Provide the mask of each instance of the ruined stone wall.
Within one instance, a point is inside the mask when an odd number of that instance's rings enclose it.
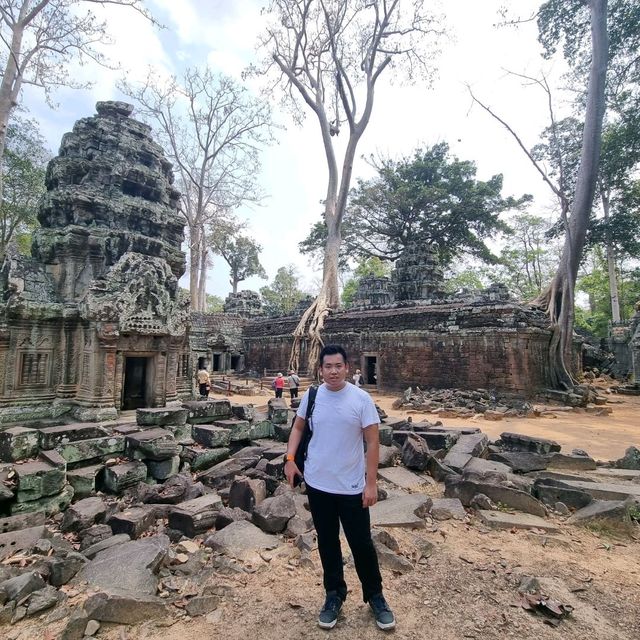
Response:
[[[380,388],[399,389],[411,385],[427,387],[487,387],[527,394],[550,384],[546,363],[549,335],[544,316],[514,304],[486,305],[468,305],[458,304],[338,313],[330,317],[325,325],[324,342],[342,344],[349,354],[351,367],[364,369],[365,356],[376,356],[378,366],[377,383]],[[292,342],[291,335],[296,323],[295,317],[272,320],[253,321],[246,326],[244,332],[247,366],[261,370],[287,367]]]

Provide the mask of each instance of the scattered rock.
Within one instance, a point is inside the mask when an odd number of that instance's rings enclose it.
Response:
[[[296,515],[296,504],[291,494],[283,494],[265,500],[255,508],[252,518],[253,522],[263,530],[268,533],[279,533],[283,531],[291,518]]]

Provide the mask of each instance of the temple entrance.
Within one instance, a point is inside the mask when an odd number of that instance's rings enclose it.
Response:
[[[125,368],[122,406],[123,410],[128,410],[152,406],[148,399],[153,396],[149,389],[151,378],[148,371],[151,366],[151,358],[147,357],[125,357]]]
[[[213,362],[212,371],[216,372],[222,370],[222,363],[221,365],[222,358],[222,354],[218,353],[213,353]]]
[[[364,356],[364,365],[363,370],[364,384],[369,385],[377,385],[377,356]]]

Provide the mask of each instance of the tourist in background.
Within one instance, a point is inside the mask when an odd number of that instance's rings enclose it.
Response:
[[[360,369],[356,369],[356,371],[352,378],[354,386],[361,387],[362,385],[362,375]]]
[[[290,396],[292,400],[298,397],[298,393],[300,382],[300,377],[296,374],[294,370],[289,370],[288,381]]]
[[[377,502],[377,470],[379,458],[379,415],[368,393],[347,382],[348,360],[344,349],[338,345],[326,345],[320,353],[320,367],[324,383],[319,387],[309,418],[312,435],[308,445],[304,468],[304,478],[310,509],[317,535],[318,547],[323,569],[323,581],[326,597],[317,621],[322,629],[334,628],[347,593],[340,542],[340,524],[348,542],[362,587],[363,600],[369,604],[379,628],[389,630],[395,628],[395,618],[382,593],[382,582],[377,555],[371,536],[369,507]],[[295,455],[303,436],[309,398],[308,391],[300,403],[288,442],[284,471],[289,484],[293,487],[296,476],[303,476],[295,461]],[[363,445],[363,438],[366,444],[366,457]]]
[[[276,398],[282,398],[285,381],[283,375],[280,371],[274,381],[275,395]]]
[[[197,380],[199,388],[199,393],[201,397],[208,397],[210,388],[210,377],[208,371],[203,366],[197,371]]]

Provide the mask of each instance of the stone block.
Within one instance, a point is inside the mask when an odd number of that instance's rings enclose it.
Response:
[[[147,466],[149,476],[159,481],[163,481],[175,475],[179,472],[181,460],[180,455],[176,455],[171,458],[162,460],[146,460],[145,463]]]
[[[232,404],[231,406],[232,414],[235,419],[247,421],[254,421],[255,412],[255,408],[253,404]]]
[[[194,443],[192,435],[192,424],[186,423],[182,425],[166,425],[162,427],[173,434],[175,441],[182,445],[190,445]]]
[[[394,446],[386,446],[381,444],[379,447],[379,468],[393,467],[398,459],[400,454],[399,450]]]
[[[220,531],[216,531],[206,539],[204,544],[219,552],[229,556],[241,558],[247,554],[254,554],[261,551],[274,549],[282,544],[278,537],[265,533],[250,522],[244,520],[233,522]]]
[[[160,428],[153,428],[126,436],[125,441],[126,441],[125,452],[128,457],[137,460],[149,460],[160,461],[172,458],[180,453],[181,448],[170,431]]]
[[[500,462],[474,457],[472,457],[467,463],[464,468],[465,475],[468,473],[483,474],[490,473],[511,474],[512,470],[509,466]]]
[[[623,469],[640,470],[640,447],[632,446],[627,448],[623,457],[619,459],[614,463],[617,468]]]
[[[460,437],[460,434],[455,432],[440,430],[433,428],[424,431],[418,430],[417,425],[414,427],[416,433],[425,440],[428,446],[432,450],[447,450],[454,446]]]
[[[95,543],[84,549],[82,552],[87,558],[92,559],[101,552],[111,548],[122,544],[131,540],[130,536],[126,534],[121,534],[109,537],[101,541]]]
[[[98,438],[76,441],[59,445],[56,449],[69,464],[74,463],[101,459],[107,456],[117,456],[123,453],[125,448],[125,436],[115,435]]]
[[[250,425],[248,421],[228,419],[229,420],[218,420],[214,422],[214,426],[228,430],[230,433],[230,442],[242,442],[250,439]]]
[[[82,467],[67,471],[67,480],[74,490],[74,497],[80,499],[88,497],[95,493],[96,487],[96,477],[101,473],[104,468],[103,464]]]
[[[208,530],[214,526],[219,511],[222,507],[222,501],[216,493],[210,493],[195,499],[184,502],[178,505],[169,512],[168,525],[171,529],[175,529],[181,532],[188,537],[193,537]]]
[[[45,587],[45,583],[40,574],[34,571],[27,571],[27,572],[4,581],[0,586],[7,596],[7,600],[19,601],[34,592]]]
[[[69,505],[74,497],[73,489],[69,484],[65,485],[60,493],[35,500],[13,504],[10,508],[12,515],[22,514],[40,511],[44,512],[48,516],[54,515],[65,510]]]
[[[381,445],[390,446],[393,444],[393,430],[391,426],[384,424],[380,424],[378,430],[379,442]]]
[[[427,471],[433,479],[439,482],[443,482],[447,476],[454,475],[458,475],[457,472],[439,460],[434,455],[428,460]]]
[[[282,399],[271,398],[268,402],[268,418],[274,425],[287,424],[289,421],[287,403]]]
[[[197,479],[207,486],[217,489],[229,486],[236,475],[241,475],[247,469],[257,463],[258,457],[245,459],[228,459],[214,466],[210,469],[198,475]]]
[[[190,401],[183,403],[183,407],[188,410],[187,422],[194,424],[202,424],[211,423],[216,420],[225,419],[230,418],[232,414],[230,401],[226,400],[214,400],[210,399],[205,401]]]
[[[22,515],[4,517],[0,517],[0,534],[22,530],[27,528],[38,527],[45,524],[45,517],[43,513],[30,513]]]
[[[402,467],[391,467],[387,468],[382,468],[378,469],[378,477],[401,488],[409,490],[414,490],[428,485],[428,481],[425,478],[421,477]]]
[[[188,462],[192,471],[199,471],[208,469],[229,457],[230,453],[230,449],[226,447],[221,447],[210,449],[201,449],[194,446],[184,446],[181,456],[184,461]]]
[[[274,424],[273,426],[274,438],[278,441],[284,443],[288,442],[288,441],[292,428],[290,424],[284,423],[286,424]]]
[[[80,540],[80,552],[88,548],[101,541],[113,536],[113,532],[109,526],[105,524],[95,524],[80,532],[79,536]]]
[[[62,532],[78,532],[95,524],[104,522],[107,512],[107,506],[101,498],[97,497],[91,497],[77,501],[65,511],[61,526]]]
[[[268,461],[265,470],[267,474],[275,478],[281,479],[284,478],[284,464],[285,466],[284,457],[282,457],[273,459]]]
[[[162,407],[160,408],[138,408],[136,411],[136,423],[140,426],[150,426],[183,425],[186,423],[189,412],[188,409],[180,407]]]
[[[547,468],[548,462],[547,458],[542,455],[536,453],[523,451],[514,451],[512,452],[502,452],[489,454],[489,460],[502,463],[510,467],[513,472],[518,473],[529,473],[535,471],[543,470]]]
[[[554,441],[547,439],[533,437],[515,433],[505,432],[500,435],[501,445],[505,451],[527,451],[543,455],[553,452],[559,452],[561,448],[560,444]]]
[[[263,420],[259,422],[250,423],[248,434],[250,440],[255,440],[268,438],[272,438],[274,435],[274,426],[269,420]]]
[[[266,499],[256,506],[253,512],[252,519],[254,524],[267,533],[281,533],[286,527],[289,520],[296,515],[297,510],[295,502],[291,493],[286,493],[281,495]]]
[[[424,494],[417,493],[408,495],[390,497],[385,500],[376,503],[370,510],[371,524],[375,526],[388,527],[417,528],[425,528],[425,523],[424,518],[428,513],[432,505],[432,499]]]
[[[103,482],[106,489],[112,493],[119,494],[126,489],[135,485],[139,482],[146,480],[147,474],[147,467],[143,462],[135,461],[112,466],[104,468]]]
[[[50,584],[57,587],[68,583],[82,568],[89,560],[82,554],[71,551],[63,557],[59,556],[52,557],[48,562],[50,570],[49,580]]]
[[[570,524],[587,524],[592,522],[605,520],[616,523],[630,522],[630,509],[638,510],[638,503],[632,499],[628,499],[622,501],[596,500],[585,506],[574,513],[567,521]]]
[[[450,453],[454,452],[457,454],[466,454],[475,457],[481,457],[485,452],[488,446],[488,437],[482,433],[475,433],[473,434],[464,434],[460,436],[454,446],[451,448]]]
[[[16,498],[18,502],[32,501],[45,497],[60,493],[65,485],[66,479],[66,474],[64,470],[41,461],[18,464],[15,468],[18,480]]]
[[[235,478],[231,485],[229,493],[229,502],[228,504],[230,508],[240,508],[248,512],[252,512],[255,507],[263,502],[267,496],[267,492],[266,483],[262,480],[249,478],[241,476]]]
[[[202,596],[195,596],[188,601],[185,607],[187,614],[192,617],[204,615],[216,609],[220,603],[220,597],[215,595],[204,595]]]
[[[624,484],[578,481],[577,481],[562,481],[563,486],[584,491],[590,494],[594,499],[620,501],[629,498],[640,499],[640,485],[636,484]]]
[[[493,511],[479,510],[477,513],[482,522],[489,527],[500,529],[537,529],[552,533],[560,531],[559,527],[541,517],[529,514],[512,514],[499,511]]]
[[[16,553],[30,550],[35,545],[37,541],[45,536],[45,528],[42,523],[41,525],[28,527],[18,530],[5,530],[0,528],[0,561]],[[0,526],[8,521],[25,521],[25,518],[35,516],[44,523],[44,513],[39,512],[22,516],[13,516],[6,518],[0,519]]]
[[[449,519],[462,520],[466,518],[467,514],[460,500],[455,498],[440,498],[436,499],[433,499],[433,504],[430,513],[433,518],[440,521]]]
[[[61,469],[66,472],[67,470],[67,462],[57,451],[53,450],[44,450],[40,451],[38,455],[40,460],[50,465]]]
[[[239,508],[222,507],[216,516],[215,523],[215,529],[219,531],[230,524],[238,521],[251,519],[251,514]]]
[[[556,452],[545,456],[548,468],[553,469],[561,469],[578,471],[581,470],[596,470],[596,461],[588,455],[568,455]]]
[[[212,425],[194,425],[192,429],[192,436],[195,442],[205,447],[212,448],[228,447],[231,441],[231,430]]]
[[[461,473],[468,463],[472,458],[471,454],[457,452],[453,450],[450,450],[442,461],[443,464],[458,473]]]
[[[13,462],[28,459],[36,456],[39,449],[39,439],[37,430],[23,427],[12,427],[0,431],[0,461],[5,462]]]
[[[97,439],[110,435],[105,429],[95,424],[77,423],[50,427],[45,427],[39,430],[39,444],[41,449],[49,450],[54,449],[73,442],[90,439]]]
[[[407,468],[419,471],[423,471],[426,469],[430,453],[429,449],[425,441],[417,435],[412,432],[406,439],[402,447],[402,462]]]
[[[27,617],[36,615],[57,605],[63,595],[53,586],[45,586],[45,587],[32,593],[26,603],[27,608],[26,613]]]
[[[167,612],[164,602],[156,596],[141,594],[130,591],[123,592],[109,593],[102,592],[91,595],[86,601],[84,607],[89,618],[103,622],[108,622],[131,625],[144,622],[165,616]]]
[[[580,509],[591,503],[593,499],[590,494],[585,491],[569,488],[563,485],[563,483],[550,479],[539,479],[534,482],[533,495],[548,506],[554,507],[557,502],[562,502],[568,507],[576,509]]]
[[[126,534],[132,539],[137,539],[142,534],[148,531],[155,523],[155,512],[153,507],[149,506],[144,506],[140,507],[132,507],[121,512],[116,513],[110,517],[107,523],[111,528],[115,535],[122,534]]]

